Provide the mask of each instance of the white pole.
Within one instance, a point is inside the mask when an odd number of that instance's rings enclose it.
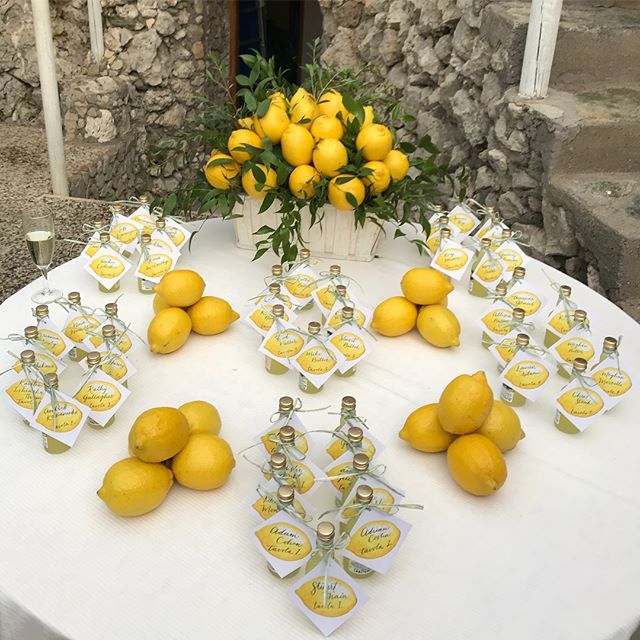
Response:
[[[87,0],[87,6],[89,23],[91,50],[94,61],[99,62],[102,58],[104,54],[104,48],[103,29],[101,7],[101,0]]]
[[[33,14],[35,38],[47,142],[52,188],[54,194],[68,196],[69,192],[65,160],[64,143],[55,62],[55,53],[52,36],[49,5],[48,0],[31,0]]]
[[[543,98],[547,95],[550,75],[554,56],[563,0],[532,0],[519,92],[521,96],[528,98]]]

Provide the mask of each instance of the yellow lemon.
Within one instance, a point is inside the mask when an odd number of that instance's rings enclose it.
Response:
[[[164,309],[171,307],[162,296],[156,293],[153,300],[153,309],[156,314],[160,311]]]
[[[500,489],[506,480],[507,474],[506,464],[499,448],[485,436],[477,434],[459,436],[451,445],[447,452],[447,461],[449,472],[458,485],[466,491],[477,496],[488,496]]]
[[[417,321],[417,327],[420,334],[425,340],[434,346],[441,348],[447,348],[453,346],[459,346],[460,323],[454,313],[447,308],[440,305],[427,305],[422,308],[418,314]]]
[[[109,509],[118,515],[128,517],[143,515],[153,510],[163,502],[173,483],[173,473],[164,465],[144,462],[134,457],[130,457],[119,461],[110,467],[105,475],[101,486],[97,493],[98,497],[106,504]]]
[[[272,99],[271,103],[264,117],[259,118],[260,125],[265,135],[270,139],[272,143],[279,143],[284,131],[289,126],[290,121],[285,108],[281,107],[281,101]]]
[[[392,337],[403,335],[410,331],[415,327],[418,311],[415,305],[402,296],[396,296],[387,299],[377,305],[374,311],[371,326],[377,332],[385,336]]]
[[[286,162],[295,167],[302,165],[309,165],[312,160],[312,154],[314,146],[314,141],[313,137],[305,127],[297,124],[290,124],[282,134],[281,145],[283,156]]]
[[[253,114],[253,129],[261,140],[266,137],[266,135],[260,124],[257,114]]]
[[[259,149],[262,149],[262,142],[260,137],[255,133],[247,129],[239,129],[232,132],[228,138],[227,147],[233,159],[237,162],[241,164],[248,160],[252,157],[253,150],[247,148],[245,145]]]
[[[239,318],[239,314],[233,310],[230,304],[223,299],[213,296],[203,296],[199,301],[186,310],[191,320],[193,331],[201,335],[215,335],[224,331],[234,322]]]
[[[328,191],[328,197],[331,204],[338,209],[346,211],[350,211],[354,209],[354,205],[347,196],[349,193],[355,200],[356,206],[361,204],[364,200],[366,193],[365,187],[362,181],[356,177],[346,174],[341,174],[330,181]],[[348,181],[340,183],[338,182],[349,177]]]
[[[444,430],[440,424],[438,417],[438,406],[435,402],[422,406],[415,410],[408,416],[402,429],[399,434],[400,438],[406,441],[415,449],[425,452],[440,452],[445,451],[454,440],[456,436]]]
[[[205,433],[197,433],[190,436],[184,448],[172,459],[171,468],[177,482],[188,488],[199,490],[210,490],[218,488],[225,484],[235,465],[235,460],[231,449],[225,440],[216,435]]]
[[[178,453],[186,444],[190,433],[188,421],[184,415],[177,409],[169,407],[157,407],[145,411],[136,419],[129,433],[128,442],[130,454],[146,462],[163,462]]]
[[[427,305],[438,304],[440,300],[449,294],[454,288],[450,281],[439,271],[431,268],[414,268],[405,273],[401,281],[401,288],[404,295],[407,299],[415,304],[422,305]]]
[[[397,181],[402,180],[407,175],[409,167],[409,161],[407,156],[402,152],[398,150],[392,150],[384,157],[383,161],[389,170],[392,180]]]
[[[389,187],[391,180],[391,176],[388,168],[382,161],[371,161],[364,164],[363,166],[373,172],[363,178],[362,181],[368,188],[371,193],[375,195],[384,192]]]
[[[290,118],[292,123],[297,124],[309,129],[313,121],[317,115],[317,105],[312,95],[307,92],[304,88],[300,87],[293,95],[289,102],[290,106]]]
[[[265,196],[268,190],[276,187],[277,177],[275,170],[271,168],[267,171],[266,167],[262,164],[255,165],[263,174],[255,173],[253,168],[243,173],[242,180],[242,186],[246,193],[255,199],[262,200]]]
[[[338,117],[345,123],[348,115],[348,110],[343,106],[342,96],[337,90],[329,90],[321,95],[318,101],[317,106],[318,114]]]
[[[313,166],[304,164],[296,167],[291,173],[288,182],[291,193],[296,197],[302,199],[310,199],[314,194],[315,186],[320,180],[320,175]]]
[[[227,190],[240,173],[240,165],[227,154],[219,153],[210,157],[204,170],[206,180],[214,187],[223,190]],[[210,162],[226,160],[225,159],[229,161],[211,166]]]
[[[250,116],[246,117],[237,119],[237,123],[240,128],[247,129],[251,130],[253,127],[253,118]],[[211,152],[213,156],[216,150],[215,149]]]
[[[367,160],[384,160],[391,150],[393,145],[393,138],[391,132],[386,126],[379,124],[371,124],[362,128],[356,138],[356,148],[362,152],[363,157]]]
[[[361,128],[374,123],[374,110],[371,105],[363,106],[364,116],[364,120]],[[352,122],[355,117],[353,114],[349,113],[347,117],[347,122]]]
[[[278,91],[273,93],[268,96],[271,102],[271,104],[277,107],[286,112],[289,105],[287,99],[283,93]]]
[[[520,440],[524,438],[525,434],[521,427],[520,419],[514,409],[498,400],[494,400],[489,414],[481,426],[476,432],[490,439],[503,453],[514,448]]]
[[[186,341],[191,331],[192,325],[188,313],[179,307],[169,307],[158,312],[152,320],[148,328],[147,336],[151,352],[155,353],[166,354],[174,352],[182,346]]]
[[[218,411],[215,406],[205,401],[197,400],[182,404],[178,409],[186,418],[189,426],[190,435],[197,433],[207,433],[215,435],[219,434],[221,427],[221,419]]]
[[[333,138],[334,139],[341,139],[344,133],[344,128],[342,123],[335,116],[321,115],[313,120],[310,127],[310,131],[312,135],[316,140]]]
[[[487,382],[485,374],[482,370],[472,375],[465,374],[455,377],[445,388],[440,397],[438,405],[438,417],[443,428],[447,431],[454,434],[468,434],[478,429],[485,421],[493,406],[493,393]]]
[[[313,164],[318,171],[323,175],[327,177],[335,177],[340,171],[348,162],[348,156],[347,151],[343,144],[338,140],[332,138],[320,140],[317,144],[312,154]]]
[[[195,271],[186,269],[170,271],[163,276],[159,283],[155,286],[154,291],[164,299],[170,307],[184,307],[192,305],[199,300],[204,291],[205,283],[201,276]]]

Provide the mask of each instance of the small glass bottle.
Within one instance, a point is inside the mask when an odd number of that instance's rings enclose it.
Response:
[[[34,351],[30,349],[26,349],[20,352],[20,362],[22,366],[23,371],[27,372],[32,371],[35,367],[36,360]],[[26,425],[30,425],[30,422],[26,418],[23,420]],[[37,406],[32,407],[34,413]]]
[[[307,264],[310,259],[311,255],[310,249],[306,248],[301,248],[299,253],[300,261]],[[310,299],[307,303],[300,307],[299,311],[304,311],[310,309],[313,305],[313,299]]]
[[[323,386],[317,387],[307,378],[300,372],[298,388],[306,393],[314,394],[320,392]],[[321,330],[321,326],[319,322],[313,321],[308,323],[308,333],[312,336],[318,335]],[[310,337],[309,341],[312,339]]]
[[[69,359],[76,362],[81,360],[87,355],[87,351],[78,346],[74,346],[69,352],[68,355]],[[69,302],[74,307],[79,308],[81,304],[81,295],[78,291],[73,291],[68,294],[67,298]]]
[[[295,498],[295,491],[293,487],[289,485],[280,485],[276,493],[276,512],[283,511],[288,506],[293,505]],[[268,569],[274,576],[280,577],[270,563],[267,562]],[[285,577],[290,578],[296,576],[300,571],[300,567],[296,570]]]
[[[512,277],[508,284],[507,289],[509,291],[513,290],[516,284],[518,284],[522,282],[526,275],[526,267],[519,266],[514,268]]]
[[[493,304],[499,301],[505,302],[509,306],[510,306],[504,299],[507,293],[507,282],[501,281],[496,287],[495,291],[496,297]],[[482,332],[481,341],[482,346],[487,350],[491,345],[492,337],[485,331]]]
[[[597,363],[593,365],[592,369],[596,367],[605,360],[613,355],[617,351],[618,345],[618,340],[613,337],[605,337],[603,341],[603,346]]]
[[[271,281],[278,281],[278,279],[282,277],[283,273],[283,268],[281,264],[274,264],[271,268],[271,275],[273,280]]]
[[[473,277],[473,273],[491,246],[491,238],[482,238],[480,246],[476,251],[471,261],[471,265],[470,270],[472,274],[469,281],[468,291],[471,295],[479,297],[486,297],[488,294],[488,289]]]
[[[265,356],[265,368],[268,373],[275,375],[280,375],[285,374],[290,370],[285,365],[274,359],[268,356]],[[282,304],[275,304],[272,308],[272,313],[274,317],[274,322],[277,322],[278,319],[282,319],[284,315],[284,308]]]
[[[352,577],[357,579],[361,579],[369,577],[374,574],[373,570],[359,563],[348,558],[344,558],[343,562],[343,566],[346,572]],[[355,501],[356,504],[371,504],[373,496],[373,491],[371,487],[367,485],[362,485],[356,490]],[[355,515],[348,520],[344,525],[343,531],[347,533],[351,532],[362,511],[358,509]]]
[[[347,395],[342,398],[341,403],[341,413],[340,418],[339,425],[340,431],[347,423],[345,417],[345,413],[348,416],[355,416],[356,412],[356,400],[353,396]]]
[[[522,331],[522,324],[525,318],[525,310],[517,306],[512,312],[512,321],[514,324],[510,331],[521,329]],[[506,362],[497,364],[497,369],[500,374],[505,367],[508,362],[507,360]],[[517,343],[517,336],[516,338],[516,345]],[[524,334],[517,334],[520,335],[526,335]]]
[[[326,323],[327,315],[332,309],[336,299],[336,284],[333,282],[341,276],[341,266],[333,264],[329,266],[330,281],[325,288],[323,292],[322,288],[318,293],[318,297],[321,304],[322,323]],[[339,279],[337,284],[340,284]]]
[[[565,416],[558,410],[556,410],[554,424],[557,429],[568,434],[575,434],[580,433],[580,430]],[[585,359],[578,357],[573,361],[572,370],[570,376],[570,381],[576,378],[577,375],[582,374],[586,371],[588,364]]]
[[[340,320],[342,324],[347,323],[353,320],[354,311],[353,307],[343,307],[340,313]],[[339,371],[334,372],[336,376],[345,378],[346,377],[352,377],[356,372],[357,365],[350,368],[350,369],[343,373]]]
[[[565,312],[563,308],[563,300],[567,300],[570,298],[572,291],[571,287],[567,285],[561,285],[559,289],[559,296],[553,312],[554,314],[559,308],[561,312]],[[545,333],[544,343],[545,347],[549,347],[556,343],[561,338],[549,329],[547,329]],[[571,325],[570,316],[567,320],[567,325]]]
[[[358,474],[366,473],[369,467],[370,461],[369,457],[362,452],[354,454],[352,464],[353,470],[360,473]],[[345,478],[346,482],[340,498],[336,498],[336,502],[337,506],[342,506],[351,491],[356,480],[356,475],[351,478]]]
[[[49,317],[49,309],[48,305],[44,304],[38,304],[35,309],[35,316],[38,323],[42,320]]]
[[[39,334],[38,327],[34,325],[31,325],[24,328],[24,332],[23,334],[26,342],[29,343],[38,340]]]
[[[581,324],[586,327],[587,325],[587,311],[580,309],[575,309],[573,317],[571,323],[571,330],[576,326]],[[572,375],[572,372],[567,371],[566,364],[574,364],[572,363],[565,363],[561,364],[558,364],[557,371],[559,375],[565,378],[570,379]]]
[[[102,357],[100,352],[94,351],[88,353],[86,360],[87,364],[89,368],[95,367],[98,368],[101,362]],[[87,423],[89,427],[96,429],[101,430],[106,428],[112,425],[116,416],[112,416],[107,422],[104,426],[100,424],[91,418],[88,418]]]
[[[142,277],[138,277],[138,289],[140,293],[147,294],[154,294],[155,283]],[[151,242],[151,238],[150,234],[146,233],[142,233],[140,238],[141,246],[141,255],[144,255],[144,248],[148,246]]]
[[[110,246],[111,237],[109,231],[102,231],[99,235],[100,242],[102,246]],[[98,282],[98,287],[101,292],[112,293],[120,289],[120,281],[118,281],[109,289],[102,284]]]
[[[121,351],[116,341],[117,332],[115,324],[104,325],[102,333],[105,341],[111,341],[107,345],[110,351],[114,346],[116,351],[120,352]],[[118,322],[118,306],[116,302],[110,302],[105,305],[105,314],[109,320]],[[128,381],[120,382],[124,387],[128,387]],[[113,331],[109,328],[109,327],[113,327]]]
[[[67,451],[71,448],[69,446],[43,433],[42,436],[43,447],[47,453],[54,454],[62,453]],[[53,373],[45,374],[46,387],[57,390],[59,383],[57,374]],[[45,393],[49,393],[46,390]]]
[[[501,388],[500,399],[505,404],[515,407],[523,406],[526,402],[526,397],[520,393],[516,391],[510,386],[505,383],[503,383]],[[518,334],[516,338],[516,352],[520,349],[528,347],[530,340],[529,336],[526,334]]]
[[[328,551],[333,545],[336,531],[334,525],[328,521],[323,521],[318,523],[316,531],[316,541],[317,549],[321,553],[314,553],[310,560],[307,563],[305,569],[305,573],[309,573],[311,571],[320,563],[324,556],[322,552]]]

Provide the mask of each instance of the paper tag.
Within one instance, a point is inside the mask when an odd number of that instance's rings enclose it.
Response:
[[[158,284],[165,274],[175,269],[177,262],[178,254],[172,253],[154,246],[149,247],[147,244],[146,252],[142,253],[135,269],[134,276]]]
[[[546,300],[537,287],[525,280],[521,280],[515,284],[509,289],[505,299],[514,308],[520,307],[524,310],[525,314],[528,318],[533,319],[543,312]]]
[[[341,373],[345,373],[358,364],[362,359],[366,357],[371,353],[372,345],[371,340],[366,333],[353,324],[345,325],[330,337],[330,343],[344,356],[345,360],[344,364],[340,365],[339,369]]]
[[[505,336],[511,332],[512,328],[509,324],[513,319],[512,308],[508,305],[501,301],[497,301],[482,314],[479,320],[480,325],[485,332],[495,341],[499,341]]]
[[[251,538],[260,552],[275,571],[282,579],[306,563],[315,546],[315,535],[311,529],[285,512],[279,511],[272,517],[256,526],[251,533]]]
[[[464,247],[459,243],[451,239],[445,239],[440,245],[434,255],[430,266],[456,280],[460,280],[463,276],[473,256],[473,251]]]
[[[296,313],[292,308],[288,308],[280,298],[272,296],[268,296],[259,304],[249,312],[245,319],[246,323],[264,337],[272,327],[274,321],[274,317],[272,313],[272,309],[275,304],[282,304],[284,308],[284,312],[283,317],[286,322],[293,323],[297,317]]]
[[[401,494],[387,487],[372,477],[362,478],[361,477],[356,480],[351,489],[343,504],[344,508],[342,511],[342,515],[347,518],[356,515],[356,511],[347,507],[356,504],[356,495],[358,487],[365,485],[371,487],[373,494],[371,503],[378,506],[387,512],[391,511],[393,505],[401,503],[404,497]]]
[[[128,358],[122,354],[111,351],[108,355],[108,359],[105,354],[99,369],[113,379],[122,384],[128,380],[136,373],[136,369]],[[86,357],[78,363],[83,371],[88,371],[88,366]]]
[[[94,257],[103,246],[99,238],[99,232],[95,232],[91,237],[81,253],[80,256],[89,260]],[[111,239],[108,246],[117,253],[121,254],[125,249],[124,245],[123,245],[114,239]]]
[[[332,477],[341,475],[345,473],[349,473],[353,471],[353,460],[354,454],[349,451],[347,452],[324,468],[324,472],[327,477]],[[360,476],[354,475],[341,478],[336,478],[330,481],[329,484],[336,496],[341,499],[349,493],[354,483]]]
[[[516,347],[516,338],[519,332],[515,330],[511,330],[508,334],[500,338],[500,343],[490,345],[488,349],[500,364],[504,364],[513,358]]]
[[[504,277],[506,270],[506,264],[495,254],[489,254],[485,253],[472,273],[472,278],[480,283],[486,288],[494,292],[497,286]]]
[[[596,356],[596,349],[594,345],[594,339],[589,331],[579,325],[573,327],[570,331],[551,347],[551,352],[560,363],[565,363],[572,364],[576,357],[584,358],[588,363]]]
[[[328,572],[325,568],[324,562],[320,563],[302,578],[297,581],[287,594],[296,606],[325,636],[329,635],[343,624],[368,601],[368,596],[344,570],[334,560],[329,560]],[[326,608],[324,595],[325,583],[325,573],[328,573]]]
[[[452,230],[455,235],[459,237],[468,237],[480,223],[480,221],[471,210],[464,205],[460,204],[457,205],[449,212],[448,217],[449,226],[454,228]]]
[[[168,236],[159,229],[151,234],[151,238],[148,246],[158,249],[164,253],[171,255],[176,263],[177,262],[181,254]]]
[[[29,382],[24,374],[19,374],[14,371],[9,371],[1,378],[3,382],[3,395],[7,404],[27,420],[31,420],[34,414],[34,410],[40,403],[45,392],[45,388],[41,381],[32,378],[33,390]]]
[[[319,388],[337,371],[346,363],[346,358],[332,343],[327,340],[323,342],[314,337],[309,340],[293,361],[293,367],[297,370],[315,386]]]
[[[599,388],[606,394],[605,401],[608,410],[616,405],[636,388],[638,377],[635,371],[627,367],[625,361],[620,358],[609,357],[596,365],[590,373],[590,375]]]
[[[110,419],[122,405],[130,394],[130,391],[98,368],[88,379],[84,380],[78,390],[73,394],[73,398],[79,401],[90,410],[89,417],[96,422],[104,427]]]
[[[150,213],[149,205],[143,204],[130,214],[128,218],[138,223],[144,227],[142,228],[155,228],[155,224],[158,217]]]
[[[335,303],[337,296],[336,286],[341,284],[347,287],[346,298],[348,300],[352,299],[348,290],[349,284],[349,280],[343,280],[338,277],[331,281],[318,287],[312,292],[312,296],[319,309],[325,313],[331,311]]]
[[[524,266],[529,262],[529,258],[516,242],[508,240],[501,243],[499,247],[494,250],[506,266],[506,273],[512,273],[516,266]]]
[[[373,316],[373,311],[369,308],[361,304],[355,296],[347,296],[346,300],[336,298],[335,302],[327,317],[324,327],[330,333],[338,329],[342,322],[342,318],[341,313],[343,308],[348,307],[353,308],[353,321],[360,327],[369,327]]]
[[[344,437],[344,439],[334,436],[325,451],[332,460],[336,460],[342,457],[345,453],[349,452],[352,456],[355,453],[364,453],[371,460],[375,455],[379,455],[384,449],[384,445],[364,427],[363,434],[362,445],[355,452],[351,453],[351,449],[347,441],[347,437],[346,433],[349,425],[345,425],[342,431],[338,432]]]
[[[50,392],[45,392],[34,416],[31,415],[30,426],[44,434],[70,447],[74,445],[91,411],[78,401],[59,391],[55,391],[56,402],[53,404]],[[55,417],[55,431],[54,428],[54,415]]]
[[[100,320],[94,316],[89,316],[71,309],[66,319],[64,326],[64,334],[75,344],[81,346],[90,351],[94,349],[103,340],[97,333],[98,328],[101,324]]]
[[[278,450],[278,446],[272,439],[278,435],[280,428],[287,425],[293,427],[295,434],[295,440],[294,444],[296,449],[306,456],[309,452],[310,448],[310,438],[307,434],[307,429],[295,413],[289,417],[285,416],[280,418],[268,428],[259,435],[256,441],[262,442],[265,452],[268,457]]]
[[[102,247],[89,262],[84,265],[84,269],[102,285],[109,290],[128,272],[132,265],[121,255],[109,247]]]
[[[35,366],[42,375],[54,373],[59,374],[66,369],[66,365],[62,361],[58,359],[39,345],[31,343],[25,341],[22,348],[33,350],[35,355]],[[17,373],[22,372],[22,364],[19,358],[13,362],[12,369]]]
[[[111,238],[122,245],[124,249],[129,252],[134,251],[138,244],[140,234],[144,228],[144,225],[121,214],[117,213],[112,220],[110,231]]]
[[[555,408],[571,422],[579,431],[583,431],[592,424],[594,420],[606,410],[605,393],[594,382],[593,387],[583,387],[578,379],[574,379],[562,389],[560,395],[555,398],[554,403]],[[587,382],[591,379],[586,378]]]
[[[116,330],[116,335],[115,340],[110,340],[109,343],[112,347],[116,347],[120,354],[125,354],[131,351],[138,344],[139,340],[132,332],[124,330],[120,323],[115,324],[112,320],[107,320],[100,325],[96,331],[96,336],[89,339],[94,345],[94,350],[104,354],[110,350],[110,346],[105,343],[102,334],[103,327],[109,324],[114,324]]]
[[[476,238],[481,239],[486,236],[492,238],[501,237],[503,229],[508,229],[508,226],[503,222],[495,224],[491,218],[487,217],[478,230],[475,235]]]
[[[54,322],[48,316],[38,322],[38,342],[43,348],[57,358],[61,358],[68,354],[75,345]]]
[[[312,299],[312,293],[318,288],[317,283],[318,276],[315,273],[308,265],[299,265],[290,272],[282,282],[282,286],[286,289],[288,293],[298,306],[302,306]]]
[[[286,321],[281,320],[277,323],[274,322],[259,347],[260,352],[289,368],[293,367],[293,360],[301,351],[305,345],[305,341],[298,328],[294,325]]]
[[[262,485],[264,496],[262,496],[257,492],[249,507],[251,513],[257,521],[261,522],[270,518],[278,512],[278,505],[276,501],[277,492],[280,485],[275,480],[271,479]],[[315,516],[314,510],[305,499],[296,494],[293,501],[293,508],[299,513],[301,518],[307,517],[313,519]]]
[[[550,381],[553,370],[552,364],[548,358],[537,357],[531,353],[519,350],[506,366],[500,377],[500,381],[513,389],[528,399],[532,401],[536,399],[546,384]]]
[[[192,234],[187,228],[174,219],[169,217],[165,217],[166,225],[165,227],[166,233],[179,251],[187,244]]]
[[[560,303],[550,312],[546,321],[546,327],[550,332],[559,337],[566,335],[572,328],[574,324],[575,308],[567,310],[564,304]],[[585,322],[588,328],[589,324],[589,318]]]

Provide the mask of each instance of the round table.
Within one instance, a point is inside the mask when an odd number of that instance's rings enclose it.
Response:
[[[193,399],[208,399],[219,408],[223,421],[222,435],[237,452],[266,427],[281,395],[301,396],[308,409],[330,404],[336,411],[343,394],[357,397],[359,411],[387,447],[380,460],[388,465],[387,478],[406,490],[407,501],[424,504],[425,510],[400,513],[414,528],[389,573],[359,582],[371,601],[331,637],[381,639],[394,637],[439,640],[627,640],[640,621],[640,431],[636,423],[640,397],[627,399],[583,434],[571,437],[554,429],[551,396],[565,381],[558,376],[539,400],[518,410],[527,437],[506,457],[509,475],[505,486],[491,498],[477,498],[462,491],[448,475],[445,455],[416,452],[396,436],[407,415],[418,406],[436,401],[445,384],[456,375],[485,369],[496,394],[499,390],[495,360],[480,345],[480,330],[476,319],[488,301],[469,296],[462,282],[450,296],[450,307],[462,322],[461,348],[440,350],[430,346],[415,332],[399,338],[378,338],[372,353],[353,378],[330,380],[321,394],[306,397],[297,389],[297,375],[271,376],[265,371],[256,333],[240,320],[218,337],[191,336],[184,347],[172,355],[153,355],[143,346],[131,357],[139,371],[130,383],[131,395],[111,427],[102,433],[87,428],[71,451],[55,457],[44,452],[39,432],[24,427],[17,415],[3,404],[0,409],[2,459],[0,474],[0,638],[72,638],[81,640],[239,638],[315,638],[321,635],[285,596],[292,581],[282,582],[270,575],[248,536],[253,523],[246,507],[258,483],[257,471],[240,457],[228,484],[214,492],[195,492],[175,484],[160,508],[140,518],[120,518],[111,513],[95,494],[108,467],[127,454],[127,433],[137,414],[153,406],[176,406]],[[273,256],[251,263],[251,253],[235,248],[231,222],[209,220],[179,264],[200,271],[207,283],[206,293],[226,298],[243,314],[268,273]],[[426,263],[408,243],[388,235],[379,247],[380,258],[369,263],[343,262],[343,271],[362,285],[361,299],[370,306],[400,292],[399,282],[406,269]],[[119,294],[101,294],[77,258],[53,271],[51,283],[65,291],[80,290],[86,303],[99,306],[121,294],[119,315],[143,336],[152,316],[151,297],[138,294],[135,279],[127,276]],[[590,310],[605,333],[624,336],[622,351],[628,363],[640,361],[640,331],[636,322],[585,286],[544,265],[550,276],[575,288],[573,297]],[[0,305],[0,335],[18,331],[31,322],[31,284]],[[308,428],[333,428],[336,417],[322,412],[302,414]],[[533,281],[546,285],[541,263],[531,262],[528,271]],[[80,367],[70,365],[60,384],[69,391]],[[305,323],[319,314],[315,309],[300,316]],[[318,268],[326,269],[331,261],[321,260]]]

